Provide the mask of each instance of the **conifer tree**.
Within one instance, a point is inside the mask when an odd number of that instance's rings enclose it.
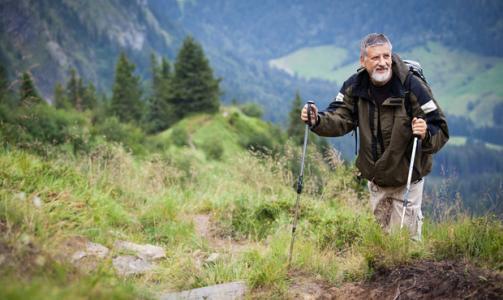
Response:
[[[66,94],[67,100],[71,105],[74,108],[78,111],[82,111],[82,81],[77,77],[77,73],[75,69],[73,67],[70,71],[70,78],[68,82],[67,83],[66,90]]]
[[[64,88],[61,83],[57,82],[54,88],[54,107],[61,109],[68,109],[72,107],[67,97],[66,92]]]
[[[164,57],[162,60],[162,64],[159,68],[155,55],[151,55],[152,88],[153,91],[149,103],[149,109],[147,117],[150,132],[159,132],[167,128],[175,121],[173,107],[170,102],[172,95],[170,67],[169,63]]]
[[[219,99],[220,93],[219,84],[220,80],[214,78],[213,73],[208,61],[205,56],[202,48],[191,36],[184,40],[182,47],[177,56],[175,64],[175,72],[173,80],[173,95],[171,102],[175,107],[176,116],[181,117],[194,112],[216,112],[219,108]]]
[[[0,104],[3,104],[5,101],[7,95],[8,89],[8,78],[6,70],[2,64],[0,64]]]
[[[143,116],[143,104],[141,98],[141,94],[140,81],[139,77],[134,75],[135,65],[127,60],[125,53],[121,53],[118,59],[115,72],[115,78],[111,103],[111,112],[119,118],[123,122],[139,122]]]
[[[289,113],[289,125],[287,131],[288,137],[294,140],[295,143],[302,145],[304,137],[305,126],[300,120],[300,115],[302,108],[302,100],[300,96],[299,91],[297,91],[294,98],[291,109]]]
[[[166,58],[163,57],[162,59],[161,68],[161,77],[164,79],[170,79],[172,75],[171,72],[171,66],[169,62]]]
[[[86,86],[81,85],[83,90],[82,95],[82,102],[83,108],[84,110],[88,109],[91,110],[95,108],[97,104],[97,98],[96,89],[92,83],[90,83]]]
[[[44,101],[39,95],[38,91],[37,91],[35,86],[29,73],[25,72],[22,75],[20,89],[20,102],[22,105],[29,106],[42,103],[46,103]]]
[[[158,86],[161,79],[161,70],[157,60],[156,56],[153,52],[150,56],[151,77],[153,79],[151,80],[152,86],[152,93],[155,93],[156,89]]]

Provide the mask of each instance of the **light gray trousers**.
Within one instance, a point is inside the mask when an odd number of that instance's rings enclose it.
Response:
[[[377,221],[385,231],[389,233],[392,231],[400,228],[404,197],[407,186],[395,187],[381,187],[369,181],[368,186],[370,194],[370,202],[371,208]],[[408,197],[408,203],[404,219],[404,227],[408,228],[412,238],[416,240],[421,240],[422,221],[423,219],[421,208],[424,180],[418,182],[412,183]]]

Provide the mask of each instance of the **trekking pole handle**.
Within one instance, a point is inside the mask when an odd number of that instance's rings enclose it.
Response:
[[[413,134],[413,137],[419,139],[417,140],[421,140],[421,136],[418,134]],[[415,118],[419,119],[423,119],[424,121],[424,117],[420,116],[416,116]]]
[[[311,117],[312,104],[313,105],[315,104],[314,101],[308,101],[307,104],[307,111],[308,119],[307,124],[311,127],[313,124]]]

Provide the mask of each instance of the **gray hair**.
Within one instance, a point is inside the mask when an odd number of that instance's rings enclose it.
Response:
[[[392,45],[390,41],[387,36],[381,33],[371,33],[364,37],[361,42],[360,48],[361,52],[360,53],[361,57],[365,57],[367,54],[366,49],[369,47],[380,45],[388,44],[390,47],[390,49],[392,49]]]

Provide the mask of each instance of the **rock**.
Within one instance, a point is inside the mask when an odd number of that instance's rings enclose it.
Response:
[[[142,258],[134,256],[126,255],[128,256],[119,256],[113,259],[112,263],[117,273],[122,276],[139,275],[144,273],[152,269],[153,265],[148,261]]]
[[[21,201],[24,201],[26,198],[26,193],[24,192],[20,192],[16,194],[15,197],[17,199]]]
[[[82,271],[87,272],[95,270],[99,263],[108,256],[109,252],[108,248],[100,244],[91,242],[84,237],[79,236],[67,238],[63,243],[62,242],[56,250],[56,255],[54,256],[58,261],[69,262]]]
[[[246,284],[243,282],[231,282],[233,283],[228,283],[204,287],[175,293],[171,293],[165,294],[160,296],[159,300],[197,300],[201,299],[210,300],[231,300],[244,299],[246,291]]]
[[[41,208],[42,204],[42,201],[40,197],[38,196],[34,196],[32,199],[32,201],[33,205],[37,208]]]
[[[114,243],[114,248],[117,250],[130,251],[134,253],[139,257],[145,260],[150,261],[161,259],[166,257],[165,250],[161,247],[148,244],[142,245],[129,242],[125,241],[118,241]]]
[[[108,248],[100,244],[87,241],[83,249],[76,252],[71,256],[71,259],[72,263],[76,263],[83,258],[89,256],[93,256],[99,259],[103,259],[107,256],[109,252]]]

